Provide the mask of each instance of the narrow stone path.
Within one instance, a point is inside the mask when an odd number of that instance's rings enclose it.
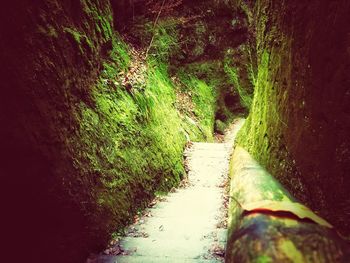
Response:
[[[229,162],[235,136],[244,121],[239,119],[232,126],[222,143],[193,143],[185,152],[188,169],[188,182],[182,187],[169,194],[151,208],[147,209],[144,215],[133,225],[129,227],[127,236],[120,241],[120,246],[124,252],[117,257],[117,262],[139,263],[164,262],[223,262],[224,251],[227,231],[226,226],[225,196]]]

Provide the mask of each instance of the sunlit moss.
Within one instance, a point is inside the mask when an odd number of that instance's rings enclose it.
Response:
[[[255,261],[254,259],[254,263],[271,263],[273,262],[271,258],[271,257],[264,255],[257,257]]]
[[[203,133],[206,139],[212,140],[212,134],[214,126],[216,103],[216,92],[213,86],[208,85],[207,83],[202,80],[198,79],[195,75],[186,75],[182,73],[178,75],[183,86],[191,95],[192,100],[195,106],[194,111],[195,116],[197,117],[200,123],[202,133]]]
[[[155,26],[153,22],[148,22],[144,24],[141,28],[140,38],[149,46],[148,48],[148,54],[150,61],[155,60],[164,62],[168,60],[171,55],[176,53],[179,49],[179,44],[178,37],[179,31],[177,26],[179,21],[170,18],[168,19],[159,20]]]
[[[282,117],[280,109],[281,102],[276,100],[278,97],[276,88],[274,87],[275,83],[270,74],[275,74],[275,70],[282,66],[283,61],[280,54],[271,53],[267,50],[261,50],[258,59],[258,73],[256,78],[254,96],[250,113],[245,124],[237,136],[237,142],[246,149],[262,164],[273,174],[277,177],[280,182],[285,185],[290,184],[286,180],[285,172],[281,172],[281,168],[285,171],[290,170],[292,165],[289,154],[283,146],[283,140],[282,133],[287,127],[285,122]],[[280,144],[280,149],[276,151],[276,144]],[[288,97],[288,94],[285,94],[285,101]],[[270,137],[273,133],[274,137]]]
[[[215,98],[212,87],[194,77],[187,80],[188,88],[192,93],[194,109],[198,122],[195,126],[188,122],[186,116],[181,116],[175,106],[177,85],[172,80],[168,72],[167,56],[159,57],[150,57],[143,76],[145,80],[143,89],[126,90],[120,82],[116,82],[121,72],[125,75],[132,58],[128,46],[116,35],[112,41],[112,48],[109,54],[109,59],[104,62],[99,81],[95,85],[92,90],[93,105],[80,103],[75,115],[80,125],[78,133],[81,139],[81,143],[75,146],[78,153],[76,157],[76,166],[93,172],[92,178],[98,182],[95,188],[91,189],[91,195],[97,207],[108,212],[119,227],[126,223],[132,214],[145,205],[153,197],[155,192],[165,192],[177,185],[185,173],[183,163],[183,150],[188,136],[193,140],[203,140],[212,138]],[[77,41],[81,39],[80,35],[76,33]],[[171,51],[161,48],[165,52]]]

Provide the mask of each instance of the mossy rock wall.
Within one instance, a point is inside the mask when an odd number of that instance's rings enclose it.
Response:
[[[199,99],[193,110],[199,112],[197,125],[192,123],[175,108],[177,98],[175,85],[168,74],[166,54],[161,58],[145,61],[141,60],[113,29],[113,19],[119,19],[107,0],[56,1],[42,0],[35,1],[12,1],[6,9],[1,8],[1,88],[0,118],[3,125],[0,132],[2,154],[1,167],[1,197],[5,202],[5,225],[10,225],[4,235],[8,243],[8,255],[18,254],[18,242],[23,237],[28,240],[20,248],[25,262],[84,262],[89,252],[100,252],[108,241],[112,233],[132,220],[139,209],[147,205],[157,191],[167,191],[178,184],[184,173],[182,154],[187,138],[198,140],[212,139],[215,99],[212,87],[195,78],[189,87]],[[140,79],[134,83],[123,84],[132,67],[140,71],[136,77]],[[203,121],[201,115],[203,110],[210,111],[205,113],[209,121]]]
[[[5,202],[5,221],[13,227],[7,227],[5,234],[7,240],[9,255],[15,255],[15,245],[22,236],[29,239],[22,247],[23,251],[19,257],[24,261],[35,262],[78,262],[87,248],[96,246],[95,237],[105,241],[107,237],[106,225],[110,228],[114,222],[95,222],[91,215],[108,214],[107,210],[92,201],[97,199],[97,190],[102,188],[98,172],[86,170],[88,160],[83,161],[77,153],[87,151],[81,140],[84,132],[80,128],[80,120],[82,116],[80,105],[95,106],[91,91],[101,69],[101,57],[106,57],[112,41],[112,16],[109,1],[11,1],[1,8],[1,85],[2,89],[0,117],[3,125],[1,129],[1,147],[3,154],[1,169],[1,193]],[[102,143],[97,141],[98,147],[103,147]],[[79,168],[80,162],[85,162],[84,166]]]
[[[203,1],[199,3],[195,3],[188,1],[166,2],[154,28],[155,15],[160,9],[159,2],[150,0],[142,11],[138,8],[139,2],[135,3],[135,19],[128,24],[123,31],[134,44],[139,47],[148,48],[148,55],[150,59],[169,59],[169,68],[172,76],[179,80],[185,92],[192,90],[191,85],[199,80],[214,88],[216,102],[215,117],[215,131],[221,134],[234,117],[246,115],[251,104],[253,88],[253,73],[251,66],[249,52],[244,52],[248,35],[247,21],[243,14],[232,11],[232,7],[227,2],[219,1]],[[213,117],[197,111],[193,115],[202,117],[202,122],[213,123]],[[205,109],[204,104],[194,97],[194,103]],[[206,94],[201,93],[205,101]]]
[[[350,234],[349,216],[350,202],[348,192],[350,185],[348,173],[350,165],[349,153],[350,149],[349,88],[349,24],[348,15],[350,8],[348,1],[310,1],[306,2],[274,1],[261,0],[256,2],[248,1],[236,1],[237,6],[245,12],[256,38],[256,52],[258,69],[255,84],[255,92],[250,114],[238,137],[238,143],[245,148],[297,197],[329,220],[345,234]]]

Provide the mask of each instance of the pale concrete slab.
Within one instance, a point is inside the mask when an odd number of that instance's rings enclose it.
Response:
[[[227,178],[228,174],[229,158],[232,151],[233,143],[236,134],[244,121],[238,121],[231,129],[223,143],[193,143],[191,147],[184,152],[189,168],[188,177],[189,182],[188,187],[177,189],[175,193],[171,193],[162,201],[146,211],[147,216],[140,218],[139,222],[130,227],[130,233],[138,232],[142,235],[129,235],[121,240],[120,245],[127,255],[117,256],[117,262],[141,263],[162,262],[223,262],[223,257],[219,255],[220,249],[224,250],[226,241],[227,229],[217,227],[223,216],[222,209],[224,189],[221,185]]]

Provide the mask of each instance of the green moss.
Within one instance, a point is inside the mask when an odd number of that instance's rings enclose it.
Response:
[[[112,50],[110,57],[119,64],[117,65],[123,69],[124,69],[127,67],[130,61],[130,57],[128,53],[128,49],[126,45],[121,41],[117,41],[119,40],[116,38],[113,40],[117,42],[115,43],[114,41],[113,46],[114,47]]]
[[[103,5],[97,6],[95,5],[90,1],[83,0],[81,3],[83,7],[84,12],[94,21],[94,23],[93,27],[102,35],[102,39],[110,39],[112,38],[114,33],[113,32],[112,26],[113,22],[112,12],[109,5],[107,5],[101,6]]]
[[[84,54],[87,49],[88,49],[91,51],[93,51],[95,47],[93,42],[89,39],[83,31],[78,31],[77,29],[69,28],[65,27],[62,31],[69,35],[69,39],[73,40],[78,48],[81,54]]]
[[[265,255],[257,257],[255,261],[253,262],[256,263],[271,263],[272,261],[271,257]]]
[[[171,56],[179,51],[179,44],[178,37],[179,31],[177,27],[179,21],[174,19],[170,18],[161,20],[157,23],[155,28],[153,22],[149,22],[144,25],[143,31],[143,35],[142,40],[146,41],[145,45],[150,45],[149,54],[148,54],[152,59],[156,59],[158,61],[167,61]]]
[[[71,28],[67,28],[67,27],[62,30],[66,33],[67,33],[79,44],[81,44],[81,39],[83,35],[83,33]]]
[[[198,119],[198,125],[193,125],[187,121],[188,117],[181,115],[174,105],[177,98],[176,91],[179,87],[171,79],[168,73],[168,66],[163,57],[159,59],[155,58],[148,60],[147,71],[143,73],[146,80],[144,89],[129,92],[119,84],[114,83],[119,76],[120,70],[126,70],[131,59],[127,46],[117,35],[112,42],[113,46],[109,60],[104,62],[104,67],[99,80],[92,92],[93,102],[94,107],[81,103],[75,115],[80,125],[79,131],[80,143],[75,146],[78,153],[76,157],[75,166],[94,174],[98,179],[98,184],[91,190],[92,202],[97,208],[86,212],[91,219],[98,221],[98,214],[92,214],[96,209],[104,213],[110,214],[110,219],[114,226],[122,227],[140,207],[144,207],[153,196],[155,192],[165,192],[178,184],[185,173],[183,163],[183,152],[186,141],[186,134],[197,140],[203,140],[203,136],[212,139],[215,103],[215,95],[212,88],[202,81],[194,77],[186,79],[186,84],[192,93],[195,112]]]
[[[74,136],[65,142],[76,151],[74,165],[85,176],[80,179],[84,185],[90,185],[88,200],[79,197],[73,197],[83,207],[86,202],[91,206],[83,211],[94,227],[93,231],[97,233],[100,227],[111,233],[127,224],[135,213],[147,205],[157,192],[166,192],[178,184],[185,174],[183,160],[183,151],[187,140],[198,141],[212,141],[218,95],[228,84],[221,60],[200,61],[175,70],[169,70],[169,65],[174,57],[181,53],[179,41],[179,20],[162,18],[154,28],[152,22],[142,22],[137,32],[145,49],[151,43],[146,61],[135,55],[130,46],[117,34],[112,35],[111,28],[112,23],[107,11],[103,14],[87,1],[83,1],[85,13],[92,19],[92,23],[86,23],[80,28],[65,28],[65,32],[70,36],[71,41],[75,43],[84,51],[86,46],[103,54],[105,59],[98,80],[89,91],[91,102],[80,102],[73,114],[80,127]],[[142,79],[142,89],[133,85],[131,90],[122,84],[126,76]],[[177,106],[180,92],[187,97],[191,109],[182,113]],[[136,64],[141,64],[140,76],[132,76],[130,69]],[[204,24],[197,24],[196,35],[206,35],[206,28]],[[85,32],[92,29],[94,37],[87,38]],[[198,54],[204,52],[198,48]]]
[[[254,98],[252,104],[252,110],[245,124],[241,130],[238,134],[237,139],[246,149],[250,149],[251,154],[260,161],[265,162],[264,158],[268,158],[269,154],[269,148],[268,141],[266,136],[257,139],[255,134],[267,134],[267,112],[271,113],[275,113],[275,111],[271,111],[269,103],[270,97],[268,94],[271,86],[269,79],[269,53],[265,51],[262,56],[259,66],[259,69],[256,84]],[[278,118],[278,116],[268,116],[274,118]],[[261,145],[258,148],[257,145]]]
[[[272,53],[270,54],[268,50],[264,50],[259,52],[260,53],[255,91],[250,114],[245,124],[238,134],[237,139],[238,143],[250,152],[254,158],[266,167],[282,184],[287,185],[290,183],[287,178],[286,173],[290,173],[293,165],[292,160],[284,144],[283,133],[287,127],[285,123],[282,119],[279,103],[277,100],[278,96],[275,88],[272,76],[281,65],[282,61],[280,54]],[[296,178],[293,184],[301,186]],[[284,101],[288,94],[284,93]],[[278,149],[275,147],[279,144]]]
[[[203,131],[205,138],[212,139],[212,133],[214,125],[215,101],[215,92],[213,88],[209,86],[205,82],[195,78],[191,78],[189,84],[192,88],[193,95],[192,96],[193,101],[196,106],[195,109],[195,115],[199,118],[201,125],[203,127]]]
[[[192,90],[190,81],[191,78],[200,80],[206,83],[206,84],[211,90],[211,95],[202,93],[201,98],[214,98],[214,107],[211,109],[215,112],[214,121],[216,117],[214,128],[216,132],[222,132],[232,121],[236,117],[244,115],[246,111],[242,111],[243,107],[239,100],[239,95],[236,89],[234,89],[230,80],[224,69],[224,61],[219,59],[212,60],[202,60],[198,62],[194,62],[183,65],[174,70],[179,78],[184,84],[188,91]],[[213,105],[211,100],[208,105]],[[207,123],[213,124],[211,121]],[[207,117],[212,118],[212,115]]]
[[[197,62],[189,63],[178,68],[178,75],[183,75],[184,76],[189,75],[193,75],[193,76],[206,82],[208,85],[213,86],[218,86],[227,81],[226,75],[223,71],[222,61],[218,60],[203,60],[199,62]]]
[[[195,116],[199,121],[202,133],[206,139],[211,141],[213,139],[212,135],[214,126],[215,113],[216,107],[216,91],[213,86],[209,85],[204,81],[199,79],[194,75],[186,74],[182,71],[177,73],[180,80],[185,91],[189,93],[193,102],[195,106],[194,111]]]
[[[103,77],[108,78],[114,78],[122,71],[126,70],[131,60],[129,53],[129,49],[127,45],[121,40],[119,36],[117,36],[112,38],[112,49],[109,53],[110,59],[112,61],[105,62],[104,65]]]
[[[252,92],[250,91],[250,87],[244,86],[243,85],[242,81],[241,76],[238,71],[243,69],[240,67],[238,67],[232,64],[232,61],[230,52],[227,52],[224,61],[224,69],[229,78],[229,79],[234,86],[238,93],[241,101],[241,104],[245,106],[248,109],[250,109],[252,102]],[[254,74],[252,73],[250,75],[254,80]],[[247,85],[247,83],[244,84]]]
[[[225,133],[225,130],[228,126],[229,125],[224,122],[218,119],[216,120],[215,121],[215,128],[218,133],[223,134]]]
[[[208,25],[205,21],[195,20],[188,32],[182,28],[183,25],[180,18],[173,17],[169,17],[160,19],[154,28],[154,21],[148,21],[144,18],[139,18],[131,30],[145,47],[150,46],[148,57],[148,64],[154,66],[160,63],[171,64],[170,68],[173,75],[177,76],[181,81],[181,86],[186,87],[180,92],[184,91],[187,95],[191,93],[191,99],[196,106],[194,112],[195,116],[187,116],[184,120],[187,124],[196,125],[197,121],[196,118],[201,119],[200,125],[204,135],[209,138],[214,125],[213,111],[221,111],[216,115],[223,116],[220,120],[226,123],[230,122],[233,118],[232,112],[236,109],[242,110],[238,101],[234,98],[238,93],[230,88],[232,85],[224,71],[223,62],[220,58],[214,59],[210,59],[202,57],[209,41],[214,41],[215,35],[212,31],[208,30]],[[204,100],[209,106],[210,116],[204,117]],[[197,60],[196,62],[184,63],[186,59]],[[214,101],[208,99],[214,97]],[[227,100],[228,102],[231,105],[226,105]],[[184,133],[189,133],[186,129]],[[192,134],[192,138],[197,136]],[[206,93],[207,89],[210,93]]]
[[[207,40],[208,42],[207,31],[207,27],[205,23],[201,21],[197,21],[194,26],[195,28],[194,33],[195,33],[191,38],[190,36],[189,42],[191,42],[195,43],[195,45],[192,52],[194,56],[200,56],[204,54]],[[213,39],[210,40],[214,41]]]

